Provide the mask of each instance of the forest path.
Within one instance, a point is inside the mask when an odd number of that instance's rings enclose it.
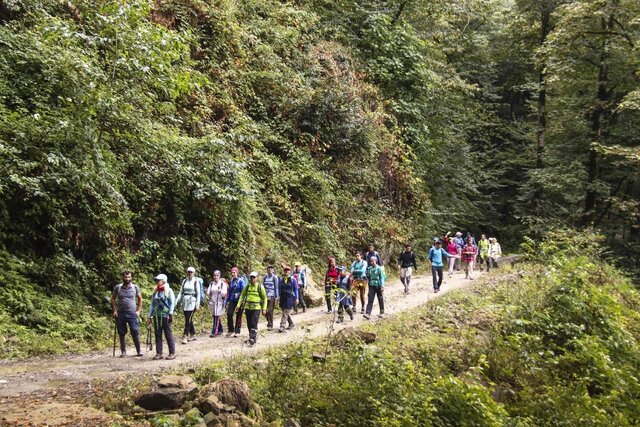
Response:
[[[292,316],[297,325],[293,330],[282,333],[266,330],[266,319],[261,317],[259,327],[258,345],[251,347],[244,343],[247,338],[246,319],[243,319],[242,335],[237,338],[221,336],[210,339],[208,333],[200,333],[197,340],[184,345],[180,344],[181,333],[174,328],[177,356],[175,360],[151,360],[155,352],[146,353],[141,359],[130,356],[125,358],[113,357],[111,349],[86,354],[49,358],[37,358],[20,361],[0,361],[0,425],[22,425],[16,419],[21,410],[33,426],[38,424],[36,407],[40,410],[49,425],[77,425],[60,420],[51,424],[55,406],[64,402],[62,415],[75,416],[70,408],[79,410],[90,409],[83,405],[95,395],[95,387],[101,387],[102,382],[95,380],[116,381],[128,376],[142,376],[201,365],[208,361],[240,354],[253,355],[266,348],[284,345],[311,338],[318,338],[350,326],[358,327],[366,322],[379,322],[388,317],[417,307],[452,290],[466,287],[474,282],[464,279],[464,272],[457,272],[450,278],[446,273],[440,293],[433,293],[431,275],[417,275],[413,277],[411,295],[403,295],[403,285],[397,280],[388,282],[385,288],[385,316],[381,318],[377,316],[379,309],[375,301],[371,320],[366,320],[359,312],[361,304],[358,300],[358,313],[352,322],[346,314],[344,324],[335,324],[335,314],[326,314],[326,307],[315,307]],[[147,335],[144,327],[141,332],[142,346]],[[129,336],[127,350],[135,352]],[[210,316],[209,310],[203,310],[198,316]],[[278,327],[280,317],[275,315],[274,326]],[[474,274],[476,281],[483,273],[478,271]]]

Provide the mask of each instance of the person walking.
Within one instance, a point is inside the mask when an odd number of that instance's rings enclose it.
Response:
[[[305,270],[303,270],[300,262],[296,262],[294,265],[293,277],[295,278],[298,284],[298,298],[299,302],[295,305],[294,309],[294,313],[297,314],[298,312],[298,307],[301,306],[302,308],[302,313],[306,312],[306,303],[304,297],[307,285],[306,280],[306,275]]]
[[[452,237],[449,237],[446,249],[446,252],[452,256],[447,258],[448,264],[448,274],[451,278],[454,273],[455,266],[457,261],[461,256],[461,248],[454,242]]]
[[[369,260],[370,265],[367,269],[368,287],[368,301],[366,311],[363,318],[369,319],[372,311],[374,300],[377,296],[380,312],[379,317],[384,316],[384,299],[383,295],[384,289],[384,273],[381,266],[377,265],[377,257],[373,256]]]
[[[462,232],[458,231],[458,233],[457,231],[453,240],[456,244],[460,250],[457,252],[461,253],[462,249],[465,245],[465,241],[462,236]],[[461,269],[461,264],[462,262],[460,257],[456,262],[456,271],[460,271]]]
[[[398,259],[398,263],[400,266],[400,279],[404,287],[404,294],[408,295],[410,291],[410,284],[412,276],[413,269],[417,269],[416,258],[415,254],[412,250],[411,244],[407,243],[405,246],[405,250],[400,255]]]
[[[344,319],[344,312],[346,311],[352,321],[354,318],[354,314],[352,308],[351,279],[345,266],[339,266],[338,270],[340,273],[337,284],[337,289],[336,298],[338,305],[338,318],[336,323],[343,323]]]
[[[187,277],[183,280],[176,302],[177,307],[182,301],[182,307],[185,319],[183,335],[182,340],[182,344],[187,344],[188,341],[196,340],[196,336],[195,327],[193,321],[193,317],[200,305],[200,301],[203,297],[200,292],[201,288],[200,283],[195,277],[195,267],[187,267]]]
[[[450,258],[454,257],[442,248],[442,241],[436,237],[434,246],[429,250],[428,257],[431,263],[432,275],[433,288],[435,293],[439,292],[442,284],[444,263],[443,262],[444,257]]]
[[[296,278],[291,275],[291,269],[288,265],[283,268],[284,275],[279,285],[279,302],[282,313],[279,330],[277,331],[281,333],[285,331],[285,327],[288,323],[287,329],[293,329],[295,325],[291,316],[291,312],[299,300],[298,285]]]
[[[270,331],[273,329],[274,317],[274,312],[276,304],[280,297],[279,293],[280,281],[279,277],[275,273],[275,268],[272,264],[267,267],[267,274],[263,278],[263,284],[267,297],[266,320],[267,318],[267,330]]]
[[[473,272],[478,249],[473,243],[472,237],[467,237],[467,244],[463,247],[462,252],[462,259],[465,269],[465,279],[473,280]]]
[[[244,280],[238,276],[240,270],[235,266],[231,270],[232,277],[225,302],[227,309],[227,317],[228,331],[226,335],[228,337],[233,336],[235,338],[241,333],[242,313],[239,313],[238,317],[236,310],[239,304],[241,294],[245,285]],[[234,315],[236,315],[235,323],[234,320]]]
[[[215,270],[212,277],[213,277],[206,290],[206,295],[209,299],[209,308],[213,318],[213,322],[210,337],[212,338],[223,334],[222,316],[224,312],[225,301],[228,293],[228,286],[225,280],[221,278],[221,273],[219,270]]]
[[[169,350],[169,354],[165,359],[170,360],[175,359],[175,344],[172,331],[172,325],[175,303],[175,296],[173,291],[167,282],[167,276],[164,274],[159,274],[154,279],[156,286],[152,294],[147,321],[149,326],[153,321],[155,335],[156,347],[156,354],[153,359],[158,360],[163,358],[163,332],[166,339]]]
[[[479,255],[478,255],[480,270],[483,271],[483,264],[486,264],[487,272],[489,272],[491,267],[490,265],[488,253],[489,247],[489,240],[487,239],[485,234],[482,234],[479,242],[478,243]]]
[[[365,314],[365,291],[367,284],[367,279],[366,275],[367,267],[367,262],[362,257],[362,253],[358,251],[355,253],[356,259],[351,266],[351,278],[353,302],[353,310],[356,310],[358,295],[359,293],[361,304],[361,314]]]
[[[383,264],[382,259],[380,255],[375,249],[374,243],[370,243],[368,247],[368,251],[365,256],[365,260],[369,260],[372,256],[376,258],[376,262],[379,267],[383,267]]]
[[[327,271],[325,275],[324,283],[325,289],[325,298],[327,309],[327,313],[333,313],[332,304],[332,295],[337,283],[339,273],[336,267],[336,259],[332,256],[328,258],[328,267]]]
[[[241,316],[243,308],[245,310],[247,325],[249,332],[249,338],[247,342],[251,347],[257,343],[257,336],[260,313],[264,314],[267,306],[267,296],[264,287],[257,281],[258,273],[254,271],[249,274],[249,283],[243,287],[240,297],[241,304],[235,309],[237,314]]]
[[[132,272],[127,270],[122,273],[122,283],[115,286],[112,293],[111,302],[113,310],[113,316],[116,322],[120,343],[121,354],[120,357],[126,357],[126,335],[128,326],[137,352],[136,357],[142,357],[139,338],[139,319],[142,308],[142,298],[139,286],[132,283]]]
[[[489,239],[489,247],[488,252],[489,262],[493,268],[498,268],[498,260],[502,255],[501,247],[496,238],[493,237]]]

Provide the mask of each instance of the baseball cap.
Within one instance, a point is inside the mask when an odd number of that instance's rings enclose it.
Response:
[[[293,265],[296,267],[297,267],[301,266],[301,262],[297,262]]]
[[[258,277],[258,273],[254,271],[250,273],[249,276],[250,277]]]
[[[159,281],[162,280],[166,282],[168,280],[166,275],[164,274],[158,274],[154,279],[155,281]]]
[[[233,267],[231,270],[232,274],[233,272],[238,273],[239,271],[240,270],[236,267]]]
[[[343,265],[340,266],[339,267],[338,265],[337,270],[341,271],[341,272],[346,270],[346,267]]]
[[[283,267],[283,270],[291,270],[291,267],[287,265]]]
[[[187,268],[187,272],[191,272],[195,273],[195,271],[196,271],[194,267],[191,266]]]

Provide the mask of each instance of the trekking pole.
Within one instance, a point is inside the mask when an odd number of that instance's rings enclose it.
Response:
[[[117,325],[117,318],[114,318],[114,324],[113,343],[113,357],[115,357],[116,349],[116,343]]]
[[[148,324],[147,327],[147,335],[146,346],[148,351],[152,351],[153,350],[153,346],[151,334],[151,324]]]

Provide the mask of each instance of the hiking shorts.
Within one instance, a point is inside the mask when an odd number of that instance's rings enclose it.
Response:
[[[400,278],[411,278],[412,274],[412,267],[408,267],[406,268],[401,268],[400,271]]]

